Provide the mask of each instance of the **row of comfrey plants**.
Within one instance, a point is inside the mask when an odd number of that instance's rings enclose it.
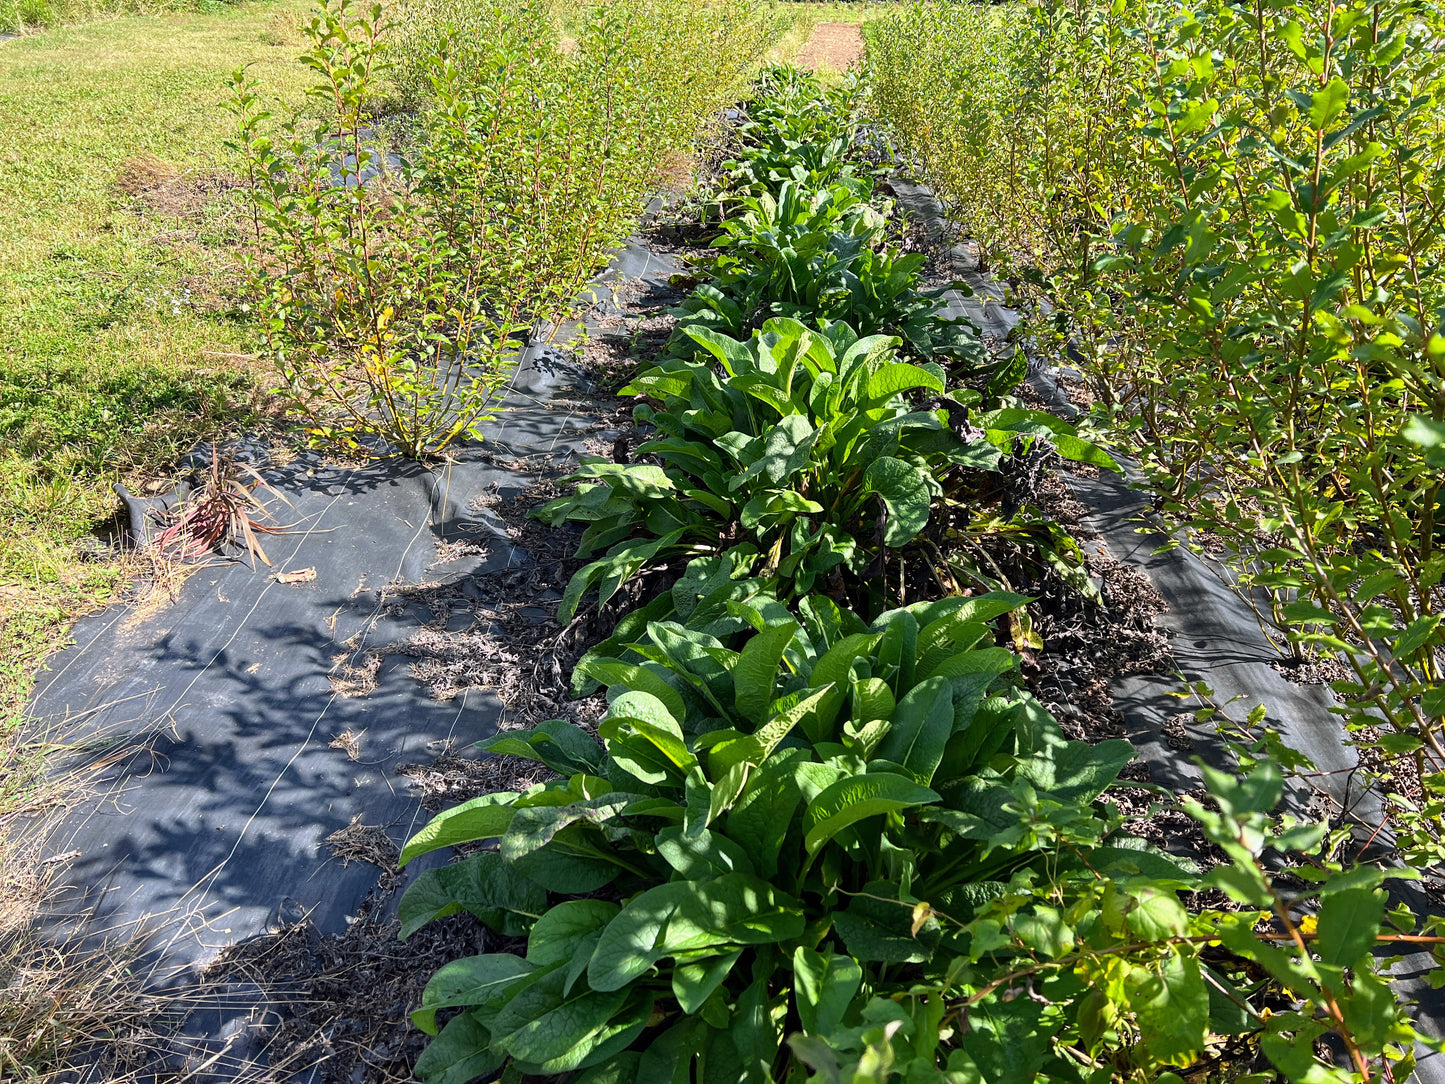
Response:
[[[608,556],[577,574],[563,610],[667,561],[683,573],[576,666],[577,690],[606,689],[607,707],[594,729],[556,720],[487,740],[482,750],[541,762],[557,776],[524,792],[488,794],[440,814],[406,844],[401,861],[464,844],[469,856],[419,873],[400,902],[402,935],[462,910],[526,949],[458,959],[433,975],[413,1020],[434,1037],[415,1069],[430,1084],[565,1073],[586,1082],[1179,1080],[1171,1066],[1256,1081],[1408,1077],[1416,1034],[1381,972],[1380,946],[1433,940],[1408,913],[1385,910],[1385,870],[1344,863],[1350,833],[1271,814],[1285,786],[1276,761],[1241,748],[1238,776],[1205,769],[1210,800],[1182,802],[1218,859],[1208,872],[1128,835],[1107,793],[1134,752],[1127,742],[1071,742],[1023,685],[1013,643],[1027,597],[940,580],[931,597],[899,606],[887,580],[945,500],[964,501],[1019,443],[1046,442],[1083,461],[1109,462],[1070,431],[1009,404],[1008,376],[975,351],[971,336],[899,287],[899,306],[818,318],[797,299],[810,281],[783,268],[811,253],[810,275],[898,260],[861,208],[880,209],[855,148],[853,96],[787,71],[770,73],[749,106],[712,277],[679,310],[679,334],[634,383],[655,436],[642,464],[589,464],[548,517],[588,523],[584,549]],[[801,217],[837,203],[840,183],[855,196],[822,244],[789,242],[798,220],[745,229],[744,218],[798,199]],[[754,288],[752,265],[776,271],[775,286]]]
[[[733,100],[783,25],[758,0],[616,0],[602,5],[531,0],[400,0],[396,14],[352,0],[328,0],[306,29],[312,45],[300,60],[318,74],[310,104],[272,114],[256,81],[238,70],[230,83],[255,244],[247,262],[263,353],[280,371],[280,392],[316,443],[354,453],[432,458],[475,438],[496,411],[528,337],[570,313],[591,278],[638,223],[647,200],[724,104]]]

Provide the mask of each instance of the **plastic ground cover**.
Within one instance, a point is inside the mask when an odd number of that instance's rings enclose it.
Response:
[[[47,841],[48,854],[65,863],[62,881],[70,887],[41,915],[42,929],[55,938],[143,938],[145,971],[153,987],[181,989],[223,948],[305,916],[322,933],[340,933],[378,883],[379,867],[334,859],[322,841],[357,818],[383,828],[397,847],[430,816],[394,769],[400,763],[429,761],[450,742],[461,750],[496,731],[503,707],[490,692],[437,701],[408,672],[408,656],[384,650],[414,635],[435,614],[385,589],[397,584],[449,584],[465,606],[481,575],[527,570],[532,559],[475,497],[516,495],[540,473],[574,464],[589,437],[609,440],[598,399],[588,399],[586,381],[559,350],[527,348],[500,414],[478,446],[435,468],[398,460],[338,467],[310,454],[263,476],[290,503],[266,502],[290,530],[262,538],[273,568],[232,561],[203,568],[185,581],[175,602],[152,609],[117,606],[76,624],[74,645],[53,656],[32,697],[31,712],[38,725],[105,765],[98,788],[73,808]],[[677,265],[635,243],[623,248],[594,288],[604,312],[611,282],[664,290]],[[210,1005],[184,1029],[197,1039],[229,1032],[244,998],[235,1005]],[[373,653],[382,657],[367,695],[349,695],[344,678]],[[192,1065],[204,1047],[183,1043]],[[357,739],[350,751],[334,739],[348,733]],[[423,859],[407,867],[411,877],[429,864]]]

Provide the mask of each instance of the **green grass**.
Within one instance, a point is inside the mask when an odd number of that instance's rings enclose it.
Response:
[[[0,651],[0,721],[15,720],[37,663],[61,638],[70,618],[111,598],[120,575],[116,565],[81,561],[74,544],[117,513],[113,482],[144,483],[200,439],[235,430],[264,406],[264,376],[247,357],[248,332],[236,313],[238,204],[225,193],[231,123],[224,81],[235,65],[247,62],[273,93],[299,101],[310,74],[294,62],[303,42],[297,28],[309,7],[300,0],[277,0],[194,13],[121,17],[0,42]]]

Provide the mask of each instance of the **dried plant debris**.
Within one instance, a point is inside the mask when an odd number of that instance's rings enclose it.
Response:
[[[217,197],[245,186],[242,178],[224,171],[210,171],[184,170],[153,155],[141,154],[125,159],[116,178],[116,187],[133,199],[136,212],[179,218],[198,217]]]
[[[437,562],[442,564],[454,562],[472,556],[485,557],[490,549],[488,542],[484,540],[460,539],[436,540],[435,549]]]
[[[554,776],[543,766],[519,758],[491,756],[475,759],[458,755],[455,746],[449,744],[428,764],[399,764],[395,773],[408,780],[426,810],[433,813],[479,796],[500,791],[523,791]]]
[[[334,694],[344,697],[361,697],[370,694],[377,687],[377,678],[383,658],[382,654],[374,651],[367,651],[357,658],[355,651],[346,651],[334,657],[332,669],[328,675]]]
[[[342,935],[322,935],[303,917],[224,951],[202,975],[200,983],[106,1043],[101,1080],[179,1080],[225,1079],[245,1084],[269,1084],[304,1079],[321,1084],[398,1084],[412,1079],[412,1068],[429,1038],[408,1022],[431,975],[445,963],[482,952],[517,951],[522,947],[492,934],[468,914],[435,921],[402,942],[385,893],[372,896]],[[188,1014],[212,1020],[220,1010],[233,1016],[224,1041],[186,1039],[183,1029]]]
[[[232,453],[211,455],[209,470],[199,485],[189,491],[169,509],[152,511],[161,524],[150,546],[162,559],[185,562],[207,559],[219,553],[244,553],[253,564],[271,565],[260,540],[261,535],[285,533],[291,526],[278,523],[272,510],[257,494],[262,489],[284,503],[290,504],[283,495],[266,483],[254,467],[241,461]]]
[[[356,814],[346,827],[330,834],[323,842],[330,850],[333,856],[342,860],[344,866],[354,861],[368,862],[390,873],[396,869],[400,851],[383,827],[363,824],[364,814]]]
[[[1064,584],[1044,591],[1035,606],[1036,628],[1046,645],[1039,658],[1040,670],[1033,682],[1035,692],[1072,739],[1095,741],[1122,735],[1122,716],[1115,705],[1110,686],[1114,679],[1129,675],[1172,672],[1175,668],[1166,633],[1157,627],[1156,620],[1168,607],[1143,571],[1116,560],[1096,537],[1090,538],[1082,519],[1085,509],[1055,474],[1042,479],[1036,496],[1041,507],[1080,541],[1089,578],[1098,586],[1104,605],[1095,604]]]
[[[361,747],[361,740],[366,731],[353,731],[348,729],[341,732],[328,743],[330,748],[342,750],[346,753],[348,760],[355,761],[359,760]]]
[[[1339,681],[1355,681],[1356,675],[1342,659],[1332,655],[1320,655],[1308,658],[1282,658],[1272,662],[1271,666],[1292,682],[1299,685],[1327,685]]]
[[[1165,720],[1161,727],[1161,731],[1169,747],[1178,750],[1188,750],[1193,748],[1192,738],[1188,732],[1187,727],[1194,717],[1192,713],[1180,713],[1171,716]]]

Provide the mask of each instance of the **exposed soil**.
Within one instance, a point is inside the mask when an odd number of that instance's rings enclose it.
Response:
[[[859,25],[847,23],[821,22],[814,26],[811,36],[800,50],[794,62],[800,68],[816,70],[822,68],[843,72],[861,60],[864,53],[864,42]]]
[[[169,163],[152,155],[142,154],[126,159],[122,164],[115,183],[120,190],[133,199],[136,212],[183,218],[197,216],[219,195],[240,188],[243,183],[239,177],[224,171],[181,170]]]

